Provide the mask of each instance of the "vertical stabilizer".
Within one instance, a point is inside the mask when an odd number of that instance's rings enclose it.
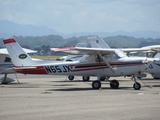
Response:
[[[105,48],[108,49],[106,48],[110,49],[110,48],[106,42],[100,37],[99,36],[95,36],[93,37],[89,37],[87,38],[91,41],[89,41],[91,45],[92,48]]]
[[[22,48],[16,41],[14,38],[11,38],[3,40],[3,42],[5,45],[8,51],[9,55],[10,56],[12,61],[15,66],[30,66],[34,63],[33,62],[31,58]]]

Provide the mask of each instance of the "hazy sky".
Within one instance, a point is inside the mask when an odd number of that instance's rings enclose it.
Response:
[[[130,32],[135,31],[149,30],[160,31],[160,0],[0,0],[0,20],[7,20],[15,22],[21,24],[30,24],[38,26],[46,26],[55,30],[59,32],[66,33],[73,33],[74,31],[79,32],[101,32],[99,31],[108,32],[112,32],[121,30]]]

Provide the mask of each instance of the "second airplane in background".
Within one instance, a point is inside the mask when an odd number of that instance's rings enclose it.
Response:
[[[0,74],[4,74],[4,77],[0,79],[0,83],[3,84],[7,84],[14,81],[14,80],[7,77],[7,74],[16,74],[15,70],[11,68],[15,67],[14,66],[12,62],[10,56],[9,58],[8,52],[6,48],[1,48],[0,51]],[[37,52],[38,51],[34,51],[29,49],[23,48],[23,50],[27,53],[31,53],[32,54]]]

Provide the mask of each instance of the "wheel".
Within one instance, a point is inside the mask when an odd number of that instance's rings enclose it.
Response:
[[[68,76],[68,79],[72,81],[74,78],[74,76]]]
[[[83,81],[89,81],[90,77],[88,76],[84,76],[82,77]]]
[[[113,89],[117,89],[119,86],[119,82],[116,80],[112,80],[110,83],[110,87]]]
[[[95,89],[100,89],[101,87],[101,82],[97,80],[98,81],[93,81],[92,84],[92,88]]]
[[[133,88],[136,90],[140,90],[141,86],[141,84],[137,82],[133,84]]]

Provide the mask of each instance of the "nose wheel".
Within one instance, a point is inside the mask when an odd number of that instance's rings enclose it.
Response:
[[[135,83],[133,84],[133,88],[136,90],[140,90],[141,88],[141,84],[137,82],[135,76],[133,76],[133,79]]]
[[[141,86],[141,84],[137,82],[133,84],[133,88],[136,90],[140,90]]]

